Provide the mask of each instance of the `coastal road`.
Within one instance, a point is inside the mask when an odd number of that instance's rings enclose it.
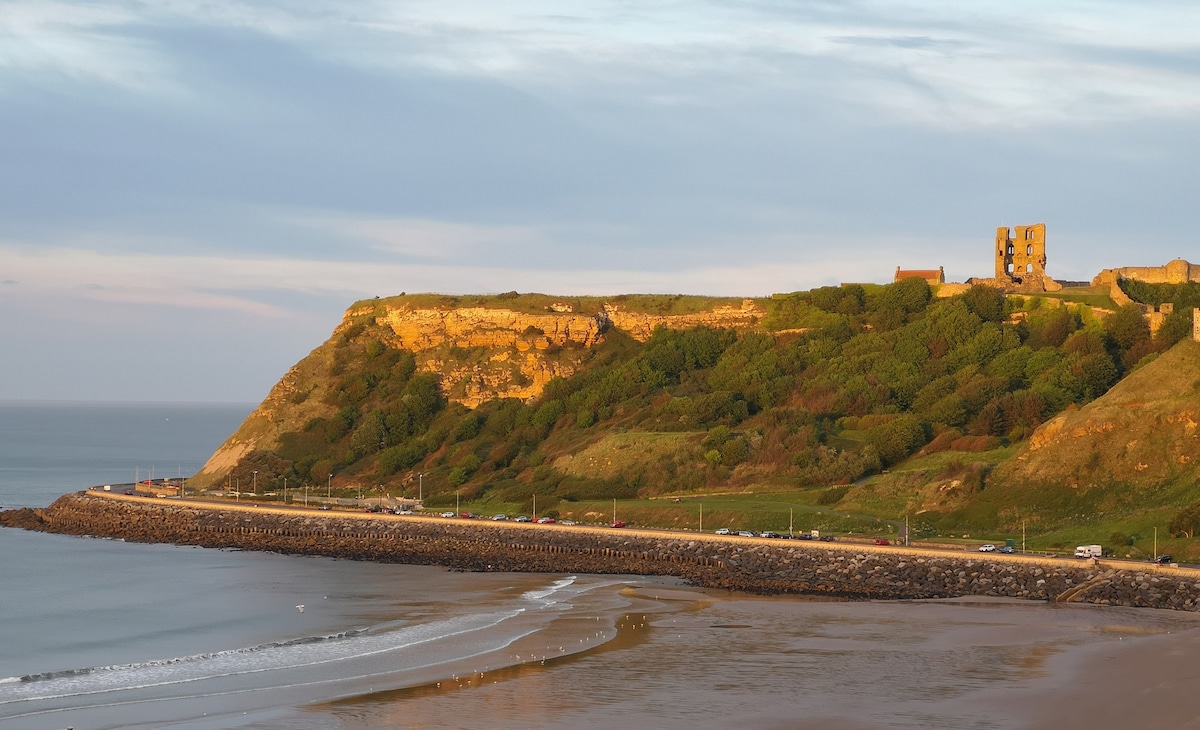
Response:
[[[452,521],[458,524],[502,527],[510,530],[561,531],[568,533],[588,532],[611,535],[616,532],[651,537],[669,536],[676,539],[723,542],[779,545],[782,541],[777,538],[755,538],[688,531],[629,527],[613,528],[607,526],[524,523],[483,519],[444,518],[439,516],[386,514],[341,510],[322,510],[307,507],[269,506],[213,500],[167,498],[171,504],[189,508],[253,514],[304,514],[318,518],[395,522],[408,520],[441,523]],[[1058,567],[1071,562],[1071,558],[1026,554],[980,553],[975,550],[921,546],[879,545],[847,541],[843,538],[834,542],[788,541],[789,545],[803,549],[819,549],[860,553],[902,554],[917,557],[946,557],[950,555],[996,563],[1004,562],[1035,563]],[[1101,567],[1126,571],[1173,573],[1195,571],[1193,566],[1158,566],[1142,561],[1103,559],[1100,563]],[[89,494],[115,500],[162,504],[162,498],[127,495],[99,490],[89,490]]]

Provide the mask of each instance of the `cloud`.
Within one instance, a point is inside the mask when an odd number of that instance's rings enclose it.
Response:
[[[254,34],[317,59],[374,73],[411,73],[415,68],[438,75],[490,79],[571,109],[589,103],[723,105],[750,87],[762,94],[807,94],[855,109],[871,108],[899,122],[954,128],[1002,125],[1021,127],[1164,114],[1194,114],[1200,107],[1200,91],[1195,83],[1197,10],[1185,3],[1138,4],[1065,2],[1050,10],[1034,2],[844,4],[751,2],[736,4],[697,2],[684,11],[672,4],[630,6],[596,0],[574,4],[571,16],[561,16],[559,4],[534,0],[502,4],[469,0],[407,3],[317,0],[284,4],[184,0],[147,4],[120,2],[106,4],[19,0],[0,6],[0,88],[14,72],[46,71],[158,95],[169,85],[182,95],[195,81],[160,35],[173,29]]]

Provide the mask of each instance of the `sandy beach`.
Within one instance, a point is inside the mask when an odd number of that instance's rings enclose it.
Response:
[[[522,728],[706,728],[755,727],[773,729],[979,728],[1010,730],[1197,727],[1200,699],[1187,691],[1193,672],[1188,669],[1189,654],[1200,645],[1200,616],[1175,612],[1087,606],[1063,606],[990,599],[908,602],[836,602],[789,598],[764,598],[700,591],[662,581],[648,581],[629,593],[664,604],[664,611],[622,616],[616,638],[604,646],[571,656],[517,665],[470,679],[369,694],[306,708],[303,727]]]

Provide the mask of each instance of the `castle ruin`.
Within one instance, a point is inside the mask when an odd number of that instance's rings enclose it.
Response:
[[[996,233],[994,251],[995,270],[994,281],[998,287],[1007,291],[1026,292],[1055,291],[1061,290],[1061,285],[1046,274],[1046,252],[1045,223],[1016,227],[1014,237],[1008,227],[998,227]]]

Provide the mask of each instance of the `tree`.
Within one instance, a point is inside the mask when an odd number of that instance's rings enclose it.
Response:
[[[1001,322],[1005,319],[1005,296],[997,289],[990,286],[976,284],[961,296],[970,311],[984,321]]]
[[[1104,328],[1122,350],[1128,350],[1134,347],[1137,343],[1150,337],[1149,326],[1139,305],[1130,303],[1120,307],[1104,321]]]

